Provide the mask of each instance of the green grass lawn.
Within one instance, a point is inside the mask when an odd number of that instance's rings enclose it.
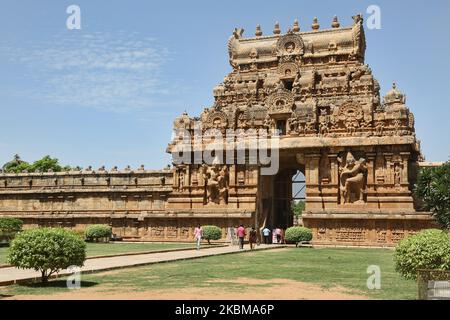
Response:
[[[378,299],[416,299],[416,282],[404,280],[394,271],[393,262],[393,251],[384,249],[324,248],[320,249],[298,248],[290,248],[285,250],[262,251],[249,253],[211,257],[117,270],[111,273],[84,274],[82,286],[97,286],[99,290],[107,291],[113,288],[130,288],[134,291],[150,291],[155,289],[200,287],[209,288],[219,287],[231,290],[242,288],[248,289],[253,287],[257,289],[259,285],[245,285],[228,281],[238,278],[261,279],[265,280],[281,278],[316,284],[326,287],[340,286],[348,289],[352,292]],[[0,289],[0,294],[49,294],[69,291],[65,287],[65,281],[55,281],[53,286],[47,287],[32,285],[16,285]],[[368,290],[366,284],[368,276],[366,270],[369,265],[378,265],[381,269],[381,290]],[[264,288],[276,284],[263,284]]]
[[[123,243],[120,242],[116,243],[87,243],[87,256],[90,257],[104,255],[108,255],[126,253],[144,252],[148,251],[163,250],[175,249],[182,248],[194,248],[196,244],[192,243]],[[8,247],[0,247],[0,265],[6,264],[6,259]]]

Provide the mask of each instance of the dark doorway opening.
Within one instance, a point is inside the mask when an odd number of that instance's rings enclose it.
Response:
[[[301,201],[305,202],[305,192],[306,186],[305,177],[302,171],[294,168],[288,169],[281,170],[276,176],[274,180],[273,196],[272,225],[273,228],[279,227],[285,229],[293,225],[294,223],[294,217],[293,204]]]

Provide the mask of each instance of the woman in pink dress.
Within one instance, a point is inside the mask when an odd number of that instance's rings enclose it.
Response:
[[[200,225],[198,224],[194,231],[194,238],[196,241],[197,246],[197,250],[201,249],[200,248],[201,239],[203,234],[203,231]]]

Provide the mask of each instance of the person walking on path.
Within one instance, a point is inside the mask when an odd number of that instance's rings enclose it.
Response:
[[[197,250],[199,250],[200,249],[200,245],[203,234],[203,230],[201,226],[198,224],[194,231],[194,238],[196,241]]]
[[[244,226],[241,224],[237,230],[237,235],[239,239],[239,249],[244,249],[244,241],[246,234],[246,232]]]
[[[262,231],[264,239],[264,244],[270,244],[270,237],[269,239],[270,235],[270,231],[271,232],[269,228],[265,227]]]
[[[254,227],[253,226],[249,234],[249,239],[250,249],[253,250],[253,248],[257,241],[257,235],[256,231]]]

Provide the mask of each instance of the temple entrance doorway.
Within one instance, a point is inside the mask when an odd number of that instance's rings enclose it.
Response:
[[[274,177],[273,188],[273,204],[270,221],[273,228],[279,227],[283,229],[290,227],[294,224],[294,219],[293,204],[301,201],[305,201],[305,177],[303,171],[296,167],[292,168],[286,168],[282,170]]]

